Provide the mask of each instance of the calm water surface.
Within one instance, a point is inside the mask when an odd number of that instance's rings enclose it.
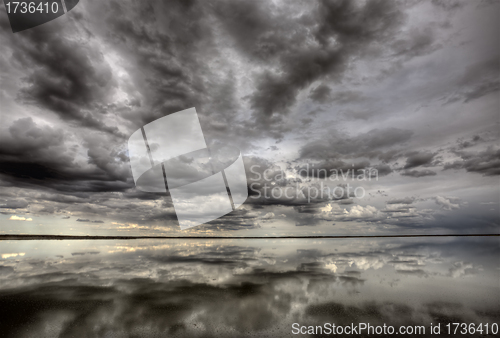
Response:
[[[269,337],[292,336],[292,324],[309,325],[367,323],[374,325],[431,325],[453,323],[500,323],[500,242],[498,237],[484,238],[461,238],[282,240],[183,240],[75,241],[4,241],[0,243],[0,331],[2,337],[238,337],[248,336]]]

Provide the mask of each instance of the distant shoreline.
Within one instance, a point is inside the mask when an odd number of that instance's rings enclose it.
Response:
[[[429,237],[498,237],[500,234],[448,234],[426,235],[375,235],[371,236],[367,235],[350,235],[328,236],[254,236],[250,236],[246,237],[242,236],[237,237],[221,236],[214,236],[210,237],[202,236],[122,236],[82,236],[60,235],[17,235],[9,234],[7,235],[0,235],[0,241],[5,240],[123,240],[146,239],[220,239],[336,239],[359,238],[406,238]]]

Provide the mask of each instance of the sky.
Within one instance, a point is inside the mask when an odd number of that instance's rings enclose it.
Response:
[[[73,10],[49,23],[13,34],[6,14],[0,14],[0,234],[260,236],[499,233],[500,117],[500,80],[499,1],[257,1],[81,1]],[[233,145],[240,149],[245,165],[249,195],[247,201],[233,212],[210,223],[181,232],[171,198],[165,194],[142,192],[135,187],[128,156],[127,142],[132,133],[154,120],[194,106],[208,145]],[[348,176],[353,170],[378,173],[370,179]],[[317,193],[329,189],[336,195]]]

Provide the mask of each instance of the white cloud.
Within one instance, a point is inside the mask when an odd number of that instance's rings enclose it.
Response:
[[[448,275],[454,278],[457,278],[465,276],[469,276],[475,274],[476,274],[480,271],[482,271],[482,266],[476,267],[471,263],[464,262],[462,261],[458,261],[460,262],[455,262],[449,270],[449,271]]]
[[[442,209],[447,210],[459,209],[460,207],[461,206],[457,203],[459,199],[448,197],[437,196],[433,199],[435,199],[436,204],[438,204]]]
[[[345,212],[345,215],[349,217],[358,218],[370,218],[378,216],[378,211],[375,207],[368,205],[364,207],[360,205],[354,205],[350,210]]]
[[[23,252],[21,253],[10,253],[2,254],[1,257],[3,259],[5,259],[13,257],[23,256],[26,254]]]
[[[32,218],[30,218],[20,217],[16,215],[12,215],[9,219],[9,220],[24,221],[32,221]]]

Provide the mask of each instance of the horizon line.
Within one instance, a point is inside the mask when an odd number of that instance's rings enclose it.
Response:
[[[16,234],[8,234],[0,235],[0,241],[3,240],[115,240],[120,239],[124,240],[143,239],[336,239],[359,238],[407,238],[430,237],[499,237],[500,234],[495,234],[415,234],[393,235],[347,235],[303,236],[236,236],[232,237],[226,236],[105,236],[83,235],[38,235]]]

